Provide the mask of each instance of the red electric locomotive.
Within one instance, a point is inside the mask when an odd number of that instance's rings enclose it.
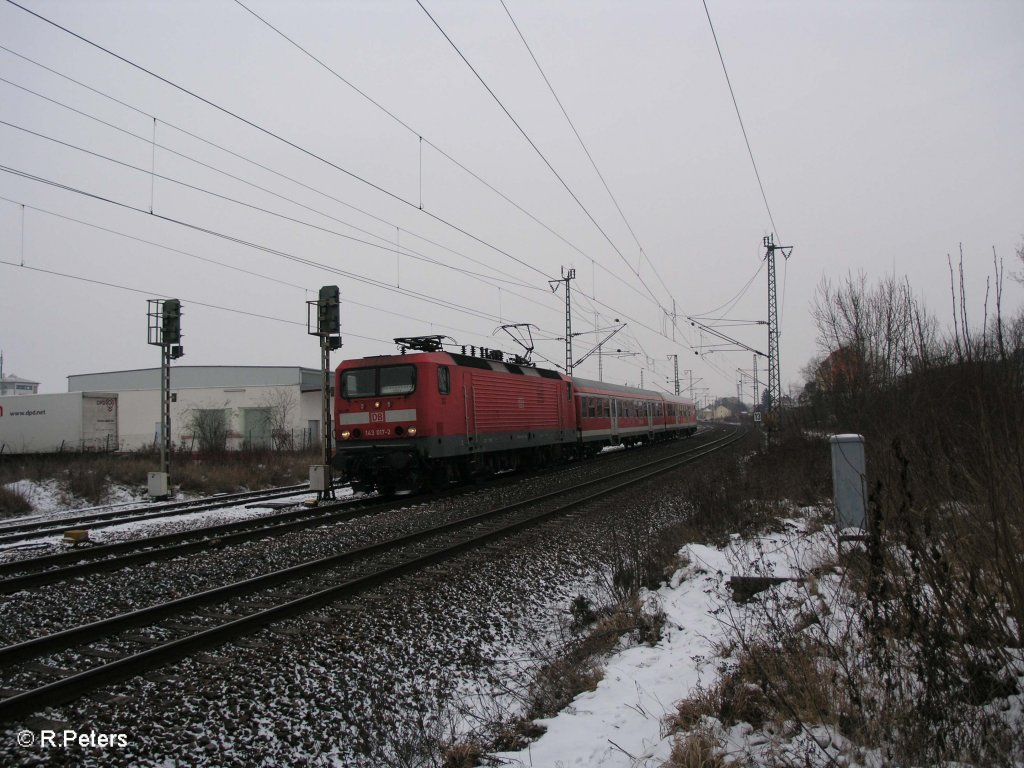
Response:
[[[503,353],[480,350],[480,356],[444,352],[437,337],[398,340],[429,351],[402,354],[345,361],[335,370],[335,466],[357,491],[376,490],[384,494],[442,485],[476,475],[551,463],[620,443],[627,444],[689,434],[697,429],[692,402],[639,389],[569,378],[555,371],[505,361]]]
[[[358,491],[376,489],[382,493],[416,489],[544,461],[554,461],[575,450],[577,439],[571,380],[557,372],[504,362],[493,355],[477,357],[440,351],[346,360],[336,369],[335,422],[336,450],[334,464]]]

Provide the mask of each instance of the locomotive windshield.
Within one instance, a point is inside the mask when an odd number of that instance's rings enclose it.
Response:
[[[416,369],[411,365],[391,366],[353,369],[342,372],[341,382],[342,396],[347,399],[368,397],[403,395],[411,393],[415,390],[416,380]]]

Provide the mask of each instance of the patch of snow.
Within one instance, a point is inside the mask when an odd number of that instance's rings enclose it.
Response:
[[[689,564],[673,576],[668,585],[642,597],[658,601],[667,618],[659,644],[629,648],[609,659],[602,679],[594,691],[580,694],[567,709],[555,717],[537,722],[547,728],[546,733],[523,750],[493,755],[506,765],[544,768],[583,766],[590,768],[654,768],[668,759],[674,739],[663,733],[662,720],[676,711],[674,703],[716,683],[720,661],[716,651],[728,641],[733,624],[746,609],[733,604],[727,580],[734,575],[766,575],[794,578],[816,564],[832,548],[833,535],[823,532],[808,534],[803,520],[786,520],[782,531],[747,540],[733,537],[725,548],[691,544],[681,551]],[[748,726],[744,739],[758,738]]]

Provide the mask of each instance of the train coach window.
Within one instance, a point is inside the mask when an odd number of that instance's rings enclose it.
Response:
[[[439,393],[445,395],[450,393],[450,372],[448,366],[439,366],[437,371],[438,381],[438,389]]]
[[[383,396],[409,394],[415,390],[416,378],[416,368],[411,365],[380,367],[380,389],[379,394]]]
[[[342,374],[341,379],[342,397],[347,398],[372,397],[376,395],[376,368],[346,370]]]

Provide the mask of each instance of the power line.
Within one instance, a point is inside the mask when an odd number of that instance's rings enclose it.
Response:
[[[597,175],[630,233],[639,251],[641,259],[646,259],[668,296],[674,300],[672,293],[658,271],[655,265],[647,255],[633,228],[596,163],[593,157],[543,69],[517,23],[508,8],[504,0],[499,0],[517,33],[555,100]],[[659,309],[665,309],[658,303]]]
[[[398,227],[394,222],[384,219],[364,209],[354,205],[250,158],[190,131],[163,118],[158,117],[33,59],[4,46],[0,45],[0,49],[102,97],[107,99],[151,120],[159,120],[160,123],[229,155],[357,212],[391,228]],[[149,143],[155,143],[148,139],[121,128],[14,82],[0,78],[8,84],[115,129]],[[511,278],[511,275],[489,265],[485,265],[469,256],[413,231],[403,228],[403,231],[417,239],[472,262],[485,266],[498,274]],[[270,191],[211,166],[206,166],[218,172],[265,191]],[[202,165],[206,165],[190,156],[181,154],[170,148],[163,145],[156,145],[166,150]],[[357,230],[384,240],[381,236],[370,233],[350,223],[335,219]],[[471,172],[452,158],[448,158],[471,174]],[[506,197],[511,204],[519,207],[515,202]],[[488,186],[487,182],[477,177],[481,182]],[[527,215],[533,217],[524,209],[520,209]],[[317,212],[332,219],[328,214]],[[498,190],[494,189],[496,193],[504,197]],[[535,219],[540,225],[547,226]],[[565,242],[575,248],[570,242]],[[290,202],[295,202],[287,197]],[[555,235],[561,237],[549,229]]]
[[[377,247],[393,250],[393,244],[384,237],[335,216],[219,168],[166,145],[161,144],[34,90],[0,77],[0,81],[53,104],[138,140],[207,169],[316,214],[345,225],[366,235],[383,241],[386,245]],[[448,251],[482,267],[493,270],[497,274],[504,275],[507,279],[471,272],[446,264],[407,247],[401,250],[403,255],[484,279],[513,284],[519,287],[544,292],[540,288],[513,278],[509,275],[469,256],[443,246],[437,245]],[[13,124],[0,121],[8,126],[57,143],[63,143],[56,139]],[[170,177],[163,177],[149,169],[128,166],[135,170],[172,181]],[[85,152],[89,151],[75,145],[64,144],[69,147]],[[396,224],[378,218],[378,220],[398,229]],[[96,156],[116,162],[121,161],[98,154]],[[246,158],[230,153],[261,167],[265,167]],[[419,237],[416,233],[407,232],[415,237]],[[318,190],[303,185],[313,191]]]
[[[233,0],[241,7],[332,75],[415,136],[421,144],[425,144],[476,181],[501,198],[566,245],[601,268],[604,272],[615,278],[620,277],[603,265],[598,263],[583,250],[523,206],[514,200],[420,132],[331,67],[325,62],[265,18],[252,10],[239,0]],[[647,301],[652,298],[630,285],[625,286]],[[659,274],[658,279],[664,284]]]
[[[237,4],[288,42],[304,54],[315,62],[322,68],[328,72],[340,81],[349,87],[358,94],[385,114],[390,117],[422,142],[427,144],[445,158],[451,162],[473,178],[521,212],[570,247],[588,259],[594,264],[600,268],[609,275],[617,279],[621,276],[613,272],[603,265],[596,262],[578,247],[559,233],[515,201],[509,197],[458,160],[449,153],[430,140],[426,138],[416,129],[400,118],[393,112],[374,99],[367,93],[358,87],[348,79],[343,76],[330,66],[323,60],[315,55],[309,50],[279,28],[271,23],[264,17],[256,13],[239,0],[235,0],[236,4]],[[654,302],[664,313],[664,309],[650,290],[648,286],[644,285],[650,295],[651,296],[647,296],[630,285],[624,284],[630,289],[637,293],[637,295],[647,300],[654,297]],[[665,285],[653,263],[648,258],[648,262],[654,270],[659,280],[666,289],[667,292],[671,293]],[[642,324],[635,320],[633,322],[654,332],[659,333],[659,332],[649,326]],[[625,313],[614,310],[611,311],[615,312],[620,315],[625,316]],[[423,9],[427,14],[429,18],[431,16],[424,7]],[[443,33],[447,39],[447,35],[445,34],[443,29],[441,29],[442,35]],[[554,173],[554,170],[548,162],[549,167]],[[467,60],[466,62],[468,66],[473,69]],[[618,206],[617,200],[616,202],[612,196],[617,208]],[[566,186],[567,189],[572,195],[572,191]],[[620,214],[625,218],[620,208]],[[611,196],[610,188],[608,191],[610,196]],[[613,243],[609,240],[613,247],[615,247]],[[577,288],[577,294],[580,294],[579,290]],[[526,136],[527,140],[530,141],[529,137]],[[601,176],[600,171],[598,171],[598,175]],[[638,247],[640,247],[639,242],[637,242]],[[487,87],[486,82],[483,86]],[[557,171],[554,175],[558,176]],[[601,181],[604,182],[603,176]],[[586,148],[584,145],[584,149],[586,152]],[[627,228],[629,224],[627,220]],[[512,24],[515,24],[514,19]],[[462,58],[465,62],[465,57]],[[507,109],[505,114],[508,114]],[[514,117],[512,122],[515,122]],[[565,185],[564,180],[562,185]],[[452,41],[448,38],[450,43]],[[580,139],[581,143],[582,145],[582,139]],[[595,166],[595,170],[597,170],[596,165]],[[634,239],[636,239],[635,234],[634,235]],[[628,260],[627,262],[626,262],[629,267]],[[630,227],[631,232],[632,234],[632,229]],[[435,26],[437,23],[435,20]],[[454,48],[454,43],[452,43],[452,44]],[[529,46],[527,46],[527,47],[529,51]],[[557,95],[555,97],[557,101]],[[605,237],[608,239],[606,234]],[[619,255],[622,256],[621,252]],[[494,95],[492,91],[492,96]],[[456,49],[458,51],[457,46]],[[503,104],[502,107],[504,109]],[[510,113],[509,116],[511,118]],[[534,147],[536,149],[535,144]],[[591,161],[593,163],[592,158]],[[579,203],[578,198],[577,201]]]
[[[504,0],[500,0],[502,6],[544,81],[577,139],[593,168],[632,236],[639,250],[643,253],[643,248],[638,238],[590,152],[543,69],[540,64],[507,6]]]
[[[88,45],[97,49],[224,114],[229,116],[358,181],[411,208],[421,210],[424,214],[547,278],[543,271],[447,220],[420,207],[411,201],[377,184],[274,132],[170,80],[51,20],[44,16],[21,5],[13,0],[5,0],[10,4]]]
[[[187,251],[129,234],[107,227],[92,223],[50,210],[1,196],[0,200],[71,222],[121,237],[136,242],[209,263],[234,271],[304,291],[312,289],[273,277],[222,262]]]
[[[447,309],[451,309],[459,312],[486,320],[491,324],[499,318],[489,314],[408,289],[398,287],[354,273],[230,235],[182,220],[152,212],[53,180],[31,174],[22,170],[0,165],[0,171],[24,178],[148,216],[231,242],[283,258],[302,265],[340,275],[365,284],[412,298]]]
[[[727,70],[724,59],[707,6],[706,0],[702,0],[706,14],[727,83],[734,107],[748,151],[767,212],[775,235],[779,236],[766,195],[740,112],[733,88]]]
[[[315,153],[296,144],[273,132],[177,84],[82,36],[11,0],[7,0],[8,3],[48,24],[93,47],[237,120],[341,172],[354,178],[410,207],[417,208],[411,201],[380,187]],[[235,242],[303,262],[297,257],[271,249],[170,217],[149,213],[155,217]],[[523,261],[483,239],[428,211],[422,212],[450,228],[515,261],[540,274],[545,275],[542,271]],[[129,205],[115,201],[21,171],[15,169],[3,168],[8,172],[60,188],[143,213],[147,212]],[[308,262],[309,266],[335,272],[389,290],[397,290],[378,281],[374,281],[314,262]],[[417,293],[402,289],[397,292],[412,296],[420,300],[466,312],[463,307],[447,302],[441,302]],[[660,309],[665,312],[657,298],[639,275],[637,275]],[[637,324],[659,335],[665,336],[665,334],[642,323]],[[607,307],[617,314],[627,317],[626,313],[615,310],[602,302],[596,302]],[[621,253],[616,249],[620,256],[629,265]],[[174,126],[178,130],[192,134]],[[636,273],[630,265],[630,270]],[[609,241],[614,249],[614,244]]]
[[[234,202],[240,205],[246,206],[262,212],[268,213],[271,215],[280,216],[291,221],[302,224],[307,224],[312,227],[323,230],[332,234],[352,240],[356,242],[385,250],[391,250],[393,246],[389,243],[386,245],[382,245],[375,243],[368,242],[351,236],[340,233],[335,232],[332,230],[327,230],[316,225],[305,223],[307,222],[302,222],[291,217],[284,216],[283,214],[278,214],[275,212],[260,208],[243,202],[236,199],[225,196],[194,186],[173,178],[160,174],[154,174],[158,177],[167,181],[174,183],[179,184],[188,188],[191,188],[197,191],[217,197],[220,197],[231,202]],[[85,149],[59,140],[21,127],[8,123],[4,123],[13,128],[27,132],[37,136],[46,140],[48,140],[67,146],[67,147],[81,151],[121,165],[141,173],[148,174],[153,174],[153,170],[130,165],[122,161],[97,153]],[[594,297],[590,297],[586,294],[579,290],[577,290],[577,294],[585,297],[590,298],[594,301],[607,309],[613,313],[621,316],[626,318],[636,325],[644,328],[660,335],[664,336],[664,334],[650,326],[644,323],[624,312],[616,309],[598,300]],[[150,140],[114,125],[101,120],[93,116],[70,107],[66,107],[88,118],[96,120],[101,123],[121,132],[133,137],[139,140],[149,143]],[[271,194],[277,194],[256,185],[246,181],[242,179],[238,179],[230,174],[228,174],[199,161],[195,160],[189,156],[179,153],[174,150],[167,148],[163,145],[158,145],[162,148],[164,148],[178,155],[194,161],[201,165],[202,165],[218,172],[225,173],[225,175],[243,182],[263,191],[267,191]],[[48,100],[52,102],[61,106],[66,106],[60,102],[40,94],[36,92],[14,83],[12,83],[9,81],[5,81],[14,86],[20,88],[40,97]],[[125,206],[142,213],[146,213],[147,211],[141,208],[136,208],[136,207],[121,203],[116,203],[119,205],[125,205]],[[534,302],[526,297],[523,297],[513,292],[509,292],[524,300],[535,304],[538,302]],[[144,113],[139,110],[135,110],[135,108],[130,105],[125,105],[134,110],[146,115],[147,117],[151,117],[146,113]],[[229,150],[225,150],[231,154],[239,157],[242,159],[247,159],[237,155]],[[327,214],[323,214],[317,211],[317,212],[330,218],[334,218]],[[178,130],[184,130],[172,125],[171,127],[174,127]],[[589,322],[588,318],[583,318],[585,322]],[[346,223],[348,222],[342,222],[349,226],[354,226]],[[51,183],[48,179],[45,183]],[[24,173],[18,172],[22,175],[26,175]],[[196,137],[202,140],[204,140],[200,137]],[[302,205],[301,203],[297,203],[295,204]],[[173,219],[170,221],[178,221]],[[187,224],[185,226],[193,226]],[[377,237],[375,234],[371,236]],[[91,88],[90,88],[90,90],[96,90]],[[100,95],[106,95],[102,94],[100,91]],[[213,146],[217,146],[220,148],[217,144]],[[539,304],[538,304],[538,306],[544,306]],[[114,201],[107,201],[110,202],[116,202]],[[104,199],[103,197],[98,199]],[[149,213],[153,213],[150,210]],[[472,274],[471,272],[466,274]],[[495,278],[489,278],[492,279],[497,279]],[[5,121],[0,121],[1,123]],[[357,229],[357,227],[352,227]],[[548,307],[543,307],[546,309]],[[187,131],[183,131],[187,133]],[[191,135],[195,134],[188,134]],[[258,163],[255,164],[259,165]]]
[[[62,277],[101,286],[152,296],[166,297],[168,295],[157,291],[150,291],[85,277],[8,261],[0,259],[0,264],[49,275]],[[209,308],[296,326],[305,326],[305,323],[243,310],[188,299],[188,303]]]
[[[761,260],[757,269],[753,275],[735,296],[723,304],[711,310],[693,315],[693,317],[706,317],[718,313],[721,309],[723,312],[723,316],[716,319],[721,319],[748,291],[763,269],[765,264],[764,260]]]
[[[450,37],[425,7],[420,0],[415,0],[431,21],[437,28],[464,62],[541,159],[562,185],[584,213],[647,291],[658,306],[664,313],[665,309],[638,271],[635,270],[608,235],[534,142]]]
[[[381,244],[368,241],[289,216],[193,185],[175,178],[151,171],[91,150],[86,149],[5,121],[0,120],[0,125],[4,125],[52,142],[116,164],[131,170],[182,186],[182,187],[251,209],[258,212],[273,216],[360,244],[394,253],[394,246],[389,243]],[[424,256],[414,255],[412,257],[461,273],[473,279],[478,279],[495,288],[488,280],[495,279],[439,262]],[[510,290],[512,295],[539,306],[544,306]],[[198,161],[194,161],[201,165],[218,170]],[[522,284],[529,289],[533,286]],[[264,189],[270,194],[277,194]],[[301,203],[294,203],[303,207]],[[320,214],[331,218],[327,214]]]

